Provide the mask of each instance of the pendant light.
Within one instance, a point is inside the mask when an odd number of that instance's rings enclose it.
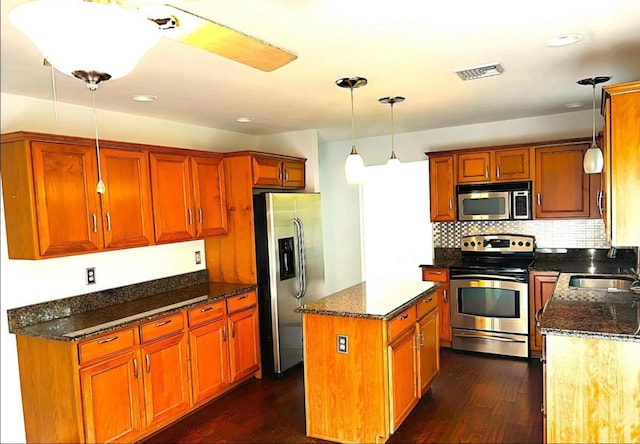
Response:
[[[13,8],[8,16],[11,23],[32,40],[47,61],[56,69],[70,76],[74,76],[94,85],[110,78],[116,79],[131,72],[145,53],[159,42],[161,35],[156,24],[134,11],[125,9],[113,3],[108,4],[77,0],[36,0],[23,3]]]
[[[379,99],[379,103],[390,104],[391,112],[391,155],[386,164],[390,168],[395,168],[400,165],[400,160],[396,156],[395,152],[394,129],[394,117],[393,108],[394,104],[404,101],[406,99],[403,97],[397,96],[395,97],[384,97]]]
[[[587,174],[594,174],[601,173],[603,168],[604,162],[602,150],[597,146],[595,137],[596,127],[595,118],[596,114],[595,93],[595,89],[597,84],[606,82],[610,80],[611,76],[597,76],[599,77],[587,78],[578,81],[577,83],[581,85],[592,85],[593,89],[593,111],[592,134],[592,143],[590,148],[586,152],[584,156],[583,163],[584,172]]]
[[[362,77],[352,77],[350,78],[341,78],[336,81],[337,86],[344,88],[349,88],[351,93],[351,112],[352,134],[352,145],[350,154],[347,157],[345,164],[345,171],[346,179],[349,184],[357,184],[363,182],[364,170],[364,163],[362,157],[357,153],[355,145],[355,131],[354,116],[353,93],[353,89],[367,85],[367,79]]]

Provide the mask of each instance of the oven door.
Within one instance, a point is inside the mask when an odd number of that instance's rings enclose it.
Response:
[[[450,282],[451,286],[451,324],[452,328],[498,332],[505,333],[528,334],[528,282],[518,282],[518,278],[507,276],[479,275],[475,277],[452,277]]]
[[[511,200],[509,191],[488,191],[486,192],[478,192],[462,193],[458,194],[458,220],[462,221],[483,220],[505,220],[510,218],[510,208]]]

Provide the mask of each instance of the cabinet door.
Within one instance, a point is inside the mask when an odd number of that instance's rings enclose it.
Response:
[[[278,188],[282,186],[282,161],[279,159],[268,157],[252,156],[253,182],[253,187],[271,187]]]
[[[283,186],[287,188],[296,188],[301,189],[305,188],[306,184],[305,173],[305,163],[302,161],[298,162],[292,161],[285,161],[282,166],[283,172]]]
[[[176,242],[190,240],[195,238],[195,229],[189,165],[189,159],[187,155],[176,154],[150,153],[154,221],[156,242],[161,243]]]
[[[55,256],[96,251],[103,247],[99,195],[95,190],[97,182],[97,160],[93,147],[43,142],[32,142],[32,155],[36,209],[38,226],[39,251],[41,256]]]
[[[491,177],[491,153],[487,151],[485,152],[478,152],[458,154],[457,157],[458,168],[457,183],[463,183],[486,182],[490,181]]]
[[[455,221],[454,182],[454,161],[452,155],[437,157],[431,157],[429,161],[430,187],[430,209],[431,219],[433,222],[440,221]]]
[[[496,181],[531,180],[530,163],[530,148],[520,148],[518,149],[495,150],[494,154],[495,168],[492,172],[495,176]]]
[[[417,378],[417,369],[416,344],[415,328],[408,330],[389,345],[389,380],[391,433],[395,432],[404,419],[406,418],[418,401]]]
[[[535,165],[536,169],[535,180],[536,195],[535,218],[588,218],[590,214],[589,201],[589,178],[583,169],[583,156],[589,144],[537,148]]]
[[[134,442],[141,432],[143,427],[140,402],[142,392],[140,367],[135,351],[121,355],[80,370],[80,378],[86,442]]]
[[[195,224],[197,237],[206,237],[214,235],[223,234],[227,232],[227,216],[223,161],[222,157],[203,157],[195,156],[191,158],[191,165],[193,184],[193,191],[195,204],[196,220]]]
[[[531,272],[530,277],[530,293],[531,291],[530,304],[531,308],[530,313],[530,330],[531,334],[530,341],[530,350],[540,352],[542,348],[542,338],[537,327],[535,318],[536,314],[545,304],[552,294],[559,274],[555,272]]]
[[[420,395],[422,395],[427,391],[431,384],[439,373],[440,366],[439,351],[439,314],[437,308],[420,320],[418,324],[419,356],[419,381]]]
[[[154,243],[153,222],[151,206],[150,175],[149,171],[148,154],[140,151],[130,151],[115,149],[101,149],[100,153],[102,177],[107,189],[101,198],[105,248],[120,248],[146,246]]]
[[[185,334],[179,334],[160,340],[142,346],[143,365],[144,377],[144,384],[146,415],[146,427],[152,427],[166,423],[178,416],[189,408],[189,396],[187,366],[187,347]]]
[[[231,378],[232,383],[256,371],[260,368],[260,357],[258,315],[257,306],[249,309],[230,315],[228,319],[229,331],[229,347]]]
[[[440,315],[439,324],[439,336],[440,340],[450,343],[452,339],[451,332],[450,314],[451,310],[450,299],[450,288],[448,280],[446,284],[443,283],[437,291],[438,299],[438,307]]]
[[[211,397],[226,387],[229,383],[229,375],[228,352],[226,328],[226,318],[218,320],[194,329],[189,332],[190,360],[193,402],[196,404]]]

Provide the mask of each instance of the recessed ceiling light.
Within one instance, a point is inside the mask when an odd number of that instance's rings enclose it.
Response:
[[[568,108],[570,109],[575,108],[579,108],[585,106],[583,105],[585,104],[576,102],[574,103],[569,103],[565,105],[567,109]]]
[[[569,34],[561,35],[550,39],[547,43],[548,46],[553,47],[565,46],[570,45],[582,40],[583,36],[582,34],[574,33]]]
[[[152,102],[156,100],[157,96],[146,94],[138,94],[132,96],[132,100],[140,102]]]
[[[237,119],[236,117],[236,122],[243,123],[250,123],[254,121],[255,119],[251,117],[238,117]]]

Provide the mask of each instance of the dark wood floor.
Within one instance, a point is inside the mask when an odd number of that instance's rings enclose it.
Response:
[[[421,400],[396,433],[389,439],[388,443],[464,443],[468,442],[481,443],[542,443],[542,418],[540,410],[542,399],[542,367],[538,359],[524,360],[456,352],[443,348],[441,355],[441,374],[430,390]],[[302,368],[298,367],[279,380],[267,379],[250,381],[148,439],[147,443],[250,443],[321,443],[325,441],[308,438],[305,433],[303,378]]]

